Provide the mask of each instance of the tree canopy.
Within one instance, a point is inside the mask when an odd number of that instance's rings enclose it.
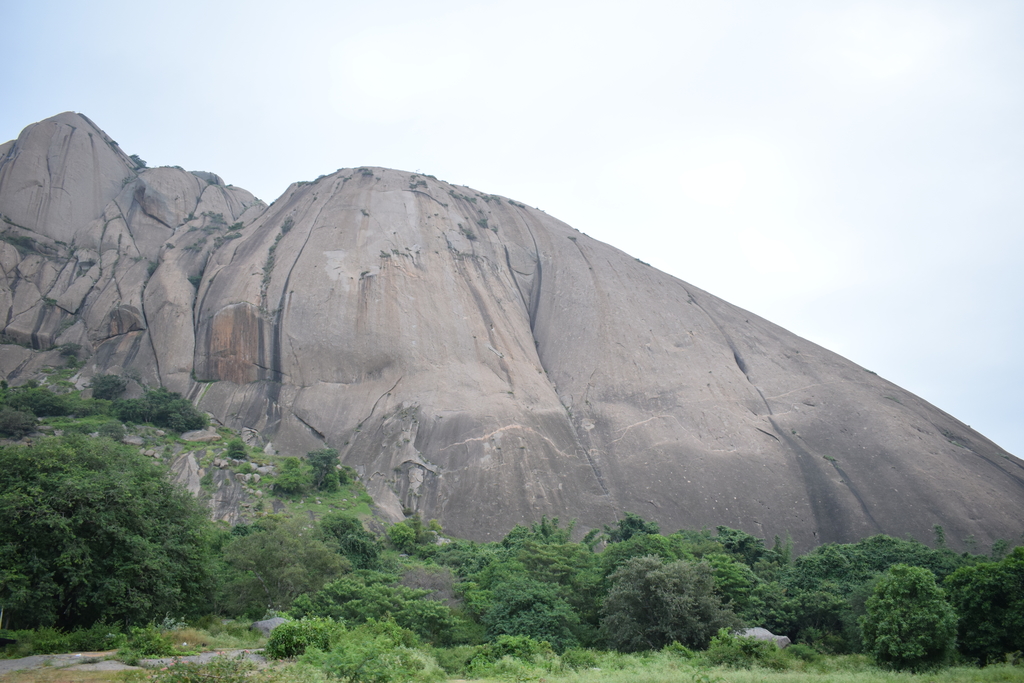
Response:
[[[20,627],[57,626],[68,629],[102,620],[139,623],[170,614],[181,616],[195,613],[207,603],[211,587],[206,538],[209,527],[206,512],[194,498],[169,482],[160,468],[131,449],[106,439],[73,436],[41,439],[34,446],[0,446],[0,592],[0,601],[11,624]]]

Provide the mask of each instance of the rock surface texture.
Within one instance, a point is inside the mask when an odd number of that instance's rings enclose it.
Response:
[[[439,520],[452,535],[487,541],[543,515],[580,519],[580,529],[610,523],[627,510],[658,521],[665,531],[723,524],[769,538],[790,533],[799,548],[882,533],[930,539],[933,525],[942,524],[951,540],[974,535],[979,543],[1020,535],[1024,493],[1023,464],[959,420],[843,358],[587,236],[536,209],[426,176],[378,168],[346,169],[290,188],[269,207],[213,175],[168,168],[138,170],[107,136],[81,115],[66,113],[32,126],[0,149],[0,308],[6,311],[4,334],[37,350],[0,346],[0,369],[14,382],[53,360],[43,349],[66,342],[81,343],[91,355],[86,374],[122,372],[185,394],[223,423],[286,454],[333,446],[358,472],[380,508],[395,521],[412,511]]]

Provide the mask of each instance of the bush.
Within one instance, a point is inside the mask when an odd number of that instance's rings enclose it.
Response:
[[[445,672],[454,677],[464,678],[470,675],[472,661],[483,651],[486,646],[472,645],[462,645],[449,648],[434,648],[433,653],[434,659]]]
[[[119,650],[118,657],[124,662],[131,665],[137,664],[139,659],[147,657],[164,657],[176,654],[172,641],[153,625],[131,628],[125,646]]]
[[[867,601],[867,615],[861,619],[865,650],[871,654],[879,665],[899,670],[907,669],[917,671],[933,668],[944,663],[953,650],[956,635],[957,617],[953,609],[945,600],[945,594],[936,584],[934,574],[928,569],[899,564],[892,567],[879,582],[874,593]]]
[[[336,491],[340,488],[339,476],[336,467],[339,463],[338,458],[338,451],[332,448],[326,448],[307,452],[307,459],[313,470],[312,482],[315,489],[331,492]]]
[[[0,408],[0,435],[10,437],[15,439],[19,439],[32,432],[37,428],[38,422],[35,416],[28,412],[20,411],[3,404]]]
[[[228,441],[227,446],[226,457],[230,459],[239,459],[244,460],[248,458],[245,446],[243,442],[240,438],[235,438]]]
[[[569,648],[561,656],[561,661],[563,668],[570,669],[576,671],[593,668],[597,666],[597,654],[592,650],[577,648]]]
[[[120,398],[127,386],[127,379],[117,375],[96,375],[91,381],[90,386],[93,391],[93,397],[97,399],[114,400]]]
[[[137,452],[107,440],[69,436],[41,438],[33,445],[0,447],[0,572],[0,601],[11,624],[24,627],[55,626],[66,630],[104,620],[140,624],[167,613],[186,614],[207,603],[210,581],[208,549],[208,511],[193,497],[167,480],[165,471]]]
[[[179,432],[202,429],[209,425],[208,418],[179,394],[162,388],[147,391],[143,398],[116,401],[113,406],[115,416],[123,422],[148,423],[174,431]]]
[[[694,563],[681,560],[664,565],[659,557],[648,556],[630,559],[623,567],[610,576],[612,587],[604,604],[601,628],[608,643],[617,650],[628,651],[659,649],[674,641],[691,648],[703,648],[718,629],[739,627],[739,620],[722,602],[715,590],[714,570],[707,562]]]
[[[13,409],[31,413],[39,417],[68,415],[72,410],[73,397],[66,395],[59,395],[46,388],[40,387],[20,387],[9,392],[7,402]]]
[[[709,646],[703,657],[706,662],[715,666],[725,666],[735,668],[750,668],[754,666],[775,669],[785,669],[786,667],[781,651],[775,642],[735,635],[723,628],[712,638]]]
[[[428,653],[418,648],[418,643],[414,634],[400,627],[391,619],[380,621],[371,621],[341,635],[330,652],[312,650],[303,655],[302,661],[318,667],[331,677],[346,680],[352,683],[387,683],[413,681],[419,683],[431,683],[446,679],[445,672]]]
[[[281,464],[281,470],[274,480],[274,490],[281,493],[294,495],[305,491],[309,485],[309,479],[306,474],[302,470],[301,463],[297,457],[286,457]]]
[[[305,653],[308,648],[315,648],[322,651],[327,651],[331,649],[332,643],[344,630],[344,626],[340,623],[327,618],[307,618],[279,625],[272,631],[265,649],[265,656],[276,659],[293,658]]]
[[[206,663],[199,663],[179,661],[167,667],[147,671],[145,680],[154,683],[198,683],[208,681],[219,683],[258,683],[271,680],[260,673],[256,664],[252,661],[245,659],[243,654],[233,658],[218,656]],[[138,680],[131,678],[127,680]]]
[[[124,427],[119,421],[111,420],[100,425],[97,429],[98,436],[109,438],[116,441],[121,441],[124,437],[126,432]]]

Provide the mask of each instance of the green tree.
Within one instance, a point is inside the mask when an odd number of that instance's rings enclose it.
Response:
[[[239,438],[230,439],[227,444],[226,457],[230,459],[246,460],[248,457],[244,442]]]
[[[274,490],[286,494],[297,494],[306,490],[309,485],[309,477],[303,470],[301,462],[297,457],[286,457],[281,464],[281,470],[274,479]]]
[[[98,375],[93,377],[90,384],[93,391],[93,397],[97,399],[114,400],[120,398],[127,386],[127,379],[121,376],[120,375]]]
[[[1000,660],[1005,654],[1024,649],[1024,547],[1018,547],[1001,561],[960,568],[943,582],[951,602],[960,618],[958,631],[960,652],[982,664]]]
[[[865,650],[872,654],[878,664],[900,670],[922,670],[941,665],[952,652],[955,644],[957,621],[956,614],[946,601],[944,593],[936,583],[934,574],[928,569],[900,564],[892,567],[880,581],[866,604],[867,613],[861,620]]]
[[[312,481],[314,489],[325,491],[335,491],[339,489],[339,479],[336,467],[339,463],[338,458],[338,451],[331,447],[307,452],[307,462],[311,465],[313,472]]]
[[[11,437],[17,439],[29,434],[37,428],[38,424],[37,418],[31,413],[14,409],[7,405],[2,405],[0,408],[0,435]]]
[[[381,542],[375,535],[365,529],[358,519],[347,516],[339,511],[331,511],[320,520],[320,527],[326,542],[349,560],[355,569],[374,569],[378,566],[381,550]]]
[[[625,541],[636,535],[659,534],[660,528],[657,522],[648,522],[638,515],[630,512],[626,512],[624,518],[619,521],[615,527],[604,526],[604,530],[608,537],[609,543],[615,543]]]
[[[206,512],[188,493],[171,484],[161,469],[131,449],[104,439],[73,436],[41,439],[32,447],[14,446],[0,448],[0,572],[0,602],[5,608],[5,617],[16,627],[58,626],[62,628],[87,627],[98,620],[139,624],[164,615],[187,616],[205,607],[211,590],[208,549],[209,528]]]
[[[610,577],[613,584],[603,607],[602,632],[609,645],[620,651],[658,650],[674,641],[691,648],[704,649],[720,628],[736,628],[741,623],[715,592],[714,569],[705,562],[694,563],[683,560],[665,564],[657,556],[633,558]]]
[[[209,419],[179,394],[162,388],[157,388],[146,392],[143,398],[114,401],[113,408],[116,417],[124,422],[149,423],[178,432],[202,429],[209,425]]]
[[[482,620],[489,636],[493,638],[501,635],[528,636],[539,641],[546,641],[559,651],[579,644],[575,632],[579,625],[579,617],[559,594],[555,586],[523,577],[518,577],[508,582],[496,585],[493,590],[493,602]]]
[[[347,572],[351,566],[345,559],[334,552],[322,541],[317,529],[300,519],[285,519],[272,516],[260,519],[255,530],[244,536],[236,536],[224,547],[224,560],[233,571],[226,584],[227,602],[235,613],[259,617],[267,609],[284,610],[301,594],[319,590],[327,582]]]

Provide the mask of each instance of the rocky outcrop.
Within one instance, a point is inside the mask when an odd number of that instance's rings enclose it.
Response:
[[[380,508],[396,520],[413,511],[440,520],[453,535],[486,540],[543,515],[580,519],[580,529],[611,522],[626,510],[660,522],[664,530],[725,524],[765,537],[790,533],[799,547],[884,533],[929,539],[933,525],[942,524],[951,539],[973,535],[980,543],[1021,533],[1018,511],[1024,504],[1024,472],[1019,461],[950,416],[855,364],[512,200],[400,171],[358,167],[294,185],[269,208],[214,178],[165,168],[130,173],[96,216],[65,232],[31,223],[32,249],[13,234],[0,252],[8,336],[41,349],[50,343],[79,342],[92,354],[88,372],[128,372],[145,383],[184,392],[219,421],[283,452],[298,454],[328,445],[357,470]],[[29,127],[0,160],[0,214],[22,216],[6,205],[29,200],[15,190],[30,164],[7,170],[12,158],[46,137]],[[31,370],[37,355],[15,346],[0,365],[13,380]],[[241,484],[223,472],[224,499]]]

